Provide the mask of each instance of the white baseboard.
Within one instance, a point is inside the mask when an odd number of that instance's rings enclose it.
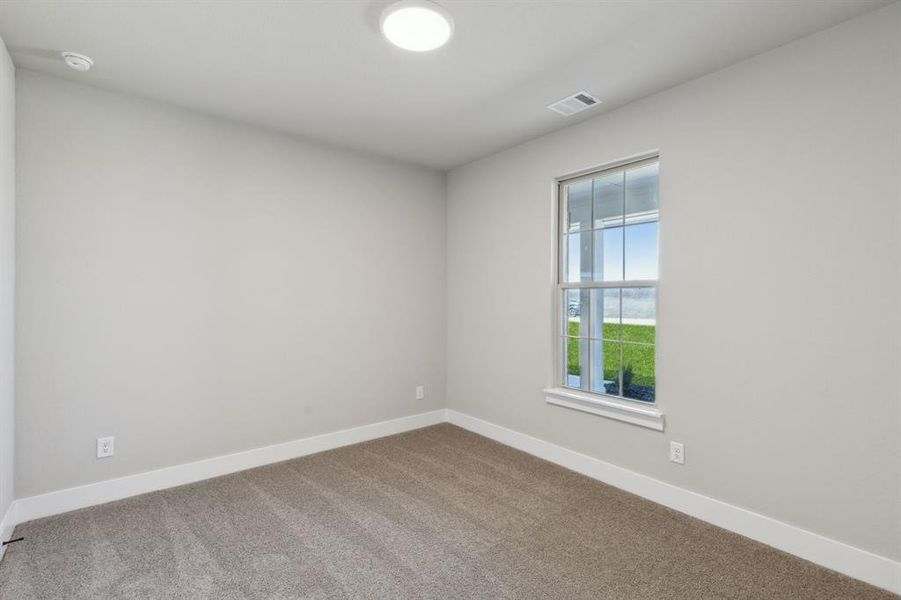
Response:
[[[10,504],[0,523],[0,541],[5,541],[11,538],[15,527],[18,523],[17,514],[17,504],[14,500]],[[5,553],[7,546],[0,546],[0,560]]]
[[[512,447],[710,523],[881,588],[901,594],[901,563],[771,518],[655,479],[519,432],[447,408],[448,422]]]
[[[446,421],[507,445],[708,522],[876,586],[901,594],[901,563],[747,510],[655,479],[510,429],[449,409],[442,409],[419,414],[157,470],[19,499],[13,502],[0,524],[0,534],[4,540],[9,538],[15,525],[26,521],[227,474],[432,425]]]
[[[314,436],[297,440],[123,477],[19,499],[14,502],[16,524],[31,520],[202,480],[353,444],[440,423],[445,421],[445,409],[429,412]]]

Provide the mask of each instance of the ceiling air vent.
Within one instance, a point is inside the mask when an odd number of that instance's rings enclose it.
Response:
[[[570,116],[596,105],[600,104],[601,102],[585,91],[581,91],[568,97],[548,105],[547,108],[564,116]]]

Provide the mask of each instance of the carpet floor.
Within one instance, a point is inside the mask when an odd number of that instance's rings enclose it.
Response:
[[[451,425],[443,424],[323,453],[22,524],[14,533],[27,539],[11,546],[0,566],[0,599],[264,599],[399,598],[684,599],[885,599],[898,597],[582,476]]]

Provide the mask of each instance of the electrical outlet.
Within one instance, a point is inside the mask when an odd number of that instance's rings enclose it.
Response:
[[[679,442],[671,441],[670,444],[670,461],[679,464],[684,464],[684,448],[683,444]]]
[[[103,438],[97,438],[97,449],[96,447],[97,458],[101,458],[112,457],[114,454],[114,437],[105,437]]]
[[[425,398],[424,386],[417,386],[416,389],[416,398],[417,400],[421,400]]]

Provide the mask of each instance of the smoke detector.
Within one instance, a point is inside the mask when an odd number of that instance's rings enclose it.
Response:
[[[72,52],[62,52],[61,55],[66,64],[75,71],[86,72],[90,70],[93,66],[93,61],[90,57],[80,54]]]
[[[585,91],[581,91],[549,105],[548,104],[547,108],[564,116],[570,116],[594,106],[598,105],[602,102]]]

